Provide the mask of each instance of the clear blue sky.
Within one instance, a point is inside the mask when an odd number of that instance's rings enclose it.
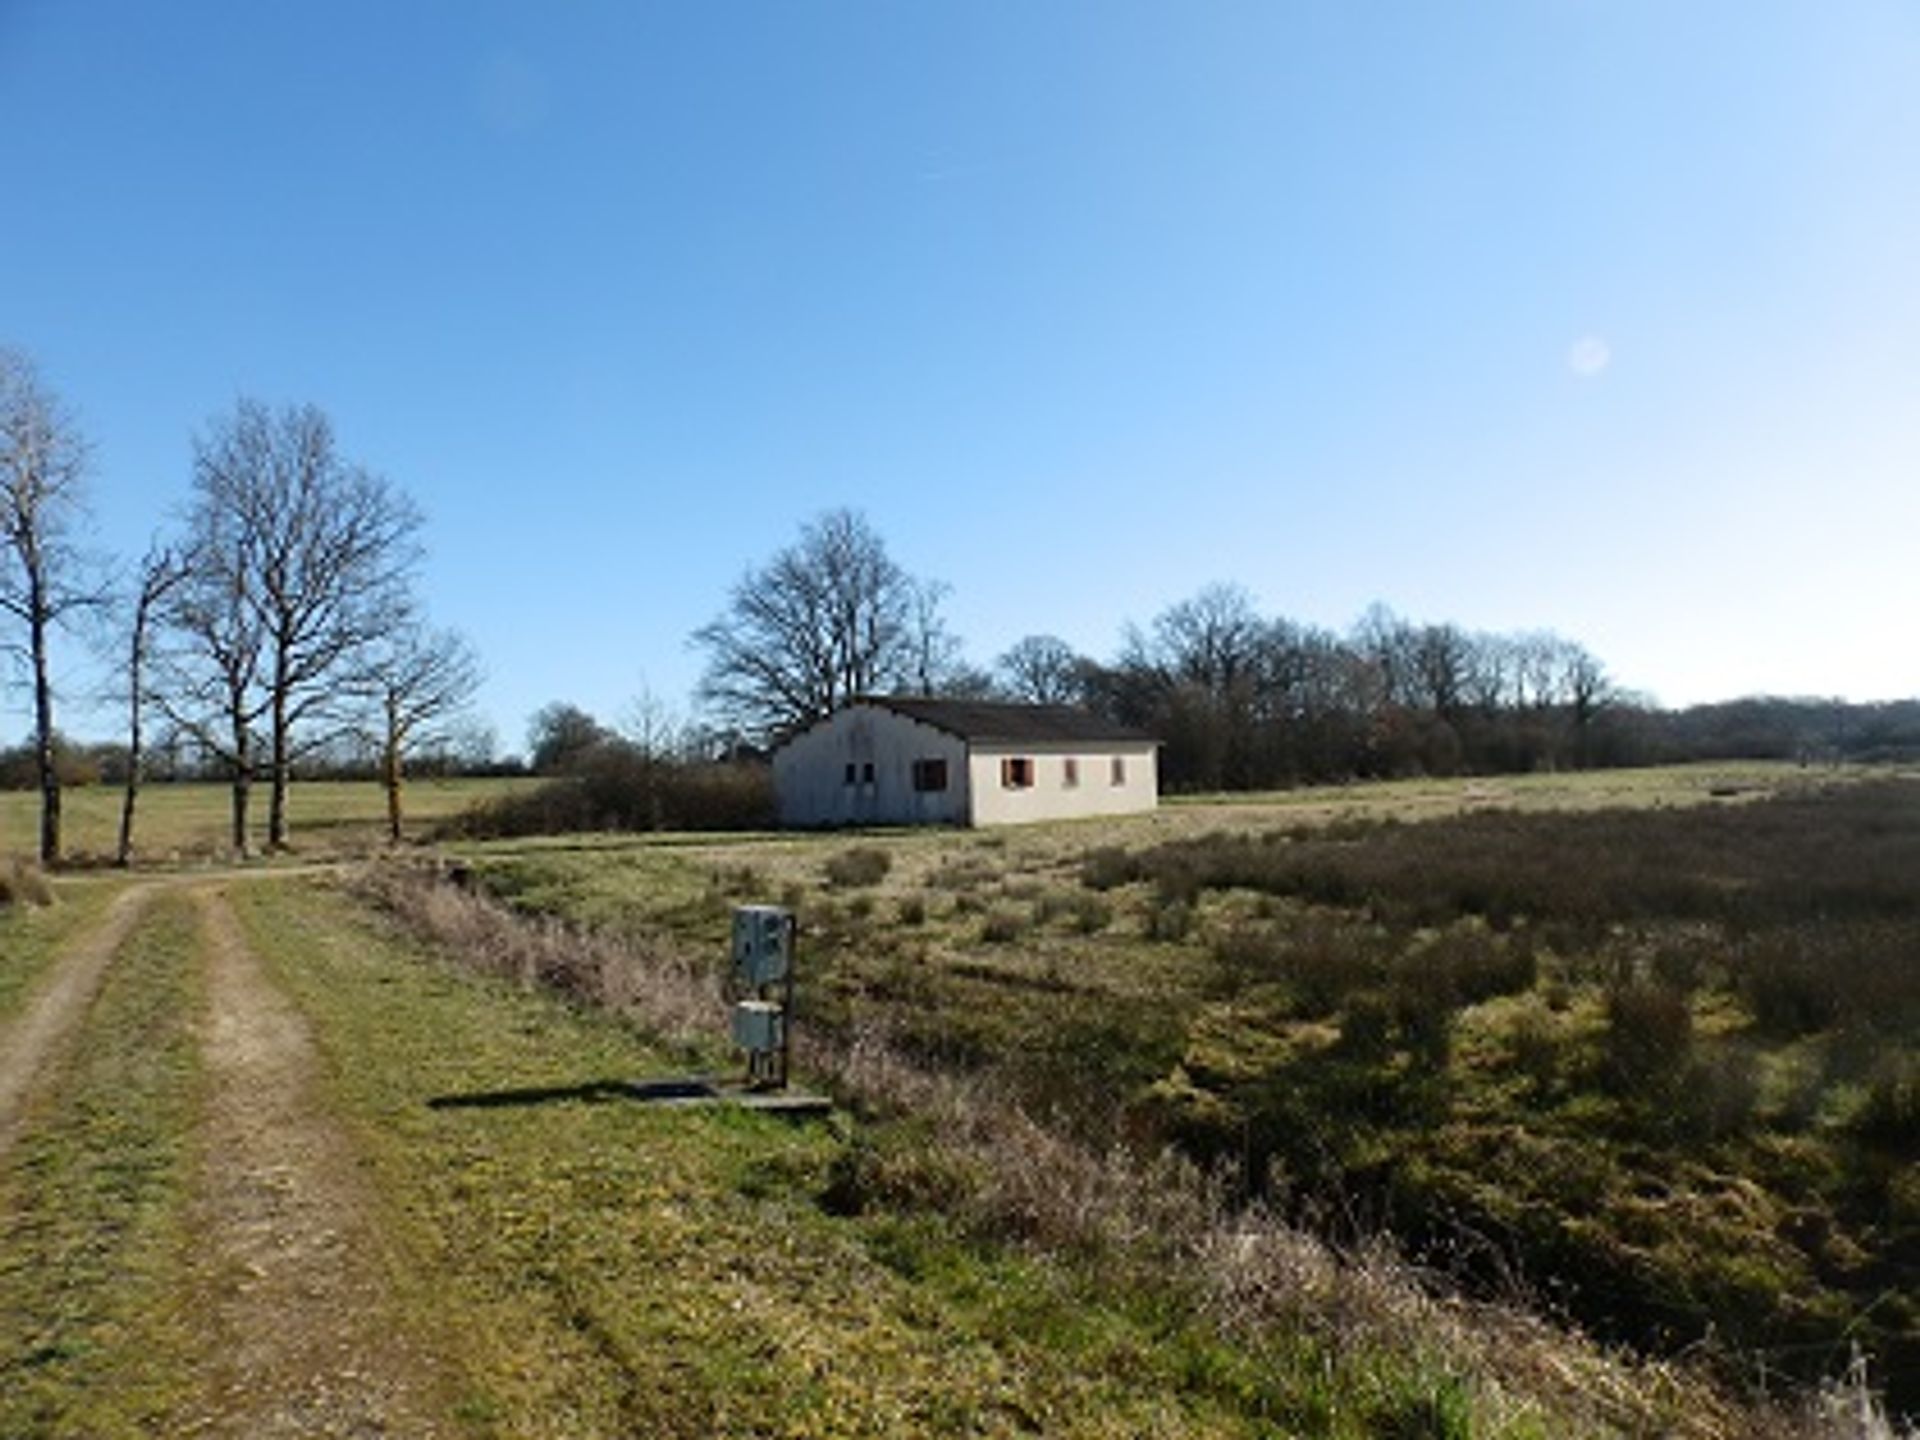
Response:
[[[491,672],[482,704],[511,750],[538,704],[565,697],[613,721],[643,687],[682,707],[699,668],[686,636],[723,606],[729,584],[827,506],[860,507],[908,569],[952,584],[951,620],[978,662],[1037,630],[1110,656],[1122,630],[1215,579],[1244,583],[1267,611],[1344,629],[1370,602],[1482,629],[1554,628],[1589,645],[1623,682],[1675,704],[1761,691],[1885,699],[1920,689],[1920,10],[1906,0],[1516,0],[1512,3],[858,3],[161,5],[0,0],[0,340],[30,351],[94,438],[100,543],[132,553],[186,496],[192,435],[241,394],[326,407],[347,451],[409,489],[429,514],[428,603],[472,638]],[[0,711],[0,740],[26,728],[17,694]]]

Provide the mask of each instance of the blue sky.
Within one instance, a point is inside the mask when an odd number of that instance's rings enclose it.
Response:
[[[192,436],[242,394],[326,407],[348,452],[410,490],[430,516],[424,589],[435,617],[468,633],[491,673],[481,704],[512,749],[534,707],[565,698],[614,721],[641,690],[682,708],[699,670],[686,636],[723,606],[729,584],[831,505],[861,508],[907,569],[951,583],[950,620],[979,662],[1038,630],[1110,656],[1122,630],[1216,579],[1245,584],[1267,611],[1344,629],[1370,603],[1482,629],[1552,628],[1588,644],[1623,682],[1675,704],[1761,691],[1883,698],[1920,694],[1920,11],[1904,1],[1131,4],[126,4],[0,0],[0,122],[8,196],[0,222],[0,340],[31,352],[94,439],[99,544],[134,553],[186,496]],[[26,729],[25,697],[6,697],[0,741]],[[71,654],[62,677],[77,697],[87,666]]]

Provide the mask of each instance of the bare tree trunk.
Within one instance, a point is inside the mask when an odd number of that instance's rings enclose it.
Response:
[[[247,814],[250,797],[251,769],[252,759],[246,725],[236,716],[234,727],[233,768],[231,789],[232,847],[241,858],[248,857]]]
[[[185,576],[171,551],[151,548],[141,566],[128,645],[128,729],[127,770],[115,864],[126,869],[131,863],[135,811],[143,766],[143,712],[148,636],[155,607]]]
[[[130,867],[135,812],[138,793],[141,758],[141,723],[136,702],[130,726],[126,779],[118,835],[116,865],[122,869]],[[137,690],[137,673],[134,682]]]
[[[287,713],[287,689],[283,679],[277,678],[273,692],[271,712],[271,766],[267,848],[271,852],[287,849],[287,797],[290,775],[290,758]]]
[[[41,587],[36,576],[32,587],[34,595],[31,629],[31,643],[35,693],[36,759],[41,797],[40,858],[44,865],[58,865],[61,851],[61,790],[55,757],[52,699],[46,640],[47,623],[45,610],[41,600]]]
[[[383,765],[386,792],[389,836],[391,843],[398,845],[402,840],[402,801],[404,781],[399,747],[390,740],[385,749]]]

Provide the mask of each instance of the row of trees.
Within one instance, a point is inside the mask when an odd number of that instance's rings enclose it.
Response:
[[[0,351],[0,618],[12,622],[4,641],[24,662],[33,694],[35,770],[41,797],[40,856],[52,864],[61,857],[60,765],[48,652],[52,633],[86,613],[99,619],[122,667],[127,735],[119,859],[129,859],[149,713],[162,717],[176,749],[182,736],[231,781],[231,844],[246,854],[253,785],[263,777],[268,784],[267,846],[287,845],[289,782],[302,756],[357,732],[379,748],[392,832],[398,839],[405,757],[466,704],[478,686],[479,666],[464,639],[426,624],[414,589],[422,517],[403,491],[341,453],[326,414],[309,404],[277,409],[243,398],[195,443],[190,501],[177,533],[157,541],[130,571],[115,579],[74,543],[85,514],[86,443],[74,419],[22,355]]]
[[[1173,787],[1248,788],[1338,777],[1599,764],[1621,759],[1622,743],[1605,722],[1625,699],[1600,662],[1579,644],[1546,632],[1494,635],[1407,621],[1378,606],[1346,635],[1260,613],[1245,589],[1217,584],[1166,609],[1145,628],[1129,627],[1117,658],[1099,661],[1044,633],[1022,638],[985,672],[966,665],[939,609],[945,587],[905,574],[860,515],[838,509],[806,525],[799,539],[736,583],[725,612],[693,635],[707,659],[698,697],[727,734],[763,748],[860,694],[899,692],[1081,705],[1151,732],[1164,741],[1163,776]]]
[[[797,541],[737,581],[725,610],[692,637],[707,658],[698,696],[721,734],[708,748],[767,747],[858,695],[893,692],[1078,705],[1148,731],[1163,741],[1162,774],[1168,786],[1186,789],[1242,789],[1375,776],[1507,772],[1718,758],[1867,759],[1920,755],[1920,703],[1866,706],[1823,701],[1754,698],[1668,713],[1618,685],[1598,658],[1576,641],[1545,631],[1490,633],[1408,620],[1376,605],[1345,633],[1261,613],[1247,590],[1214,584],[1126,631],[1117,656],[1102,661],[1044,632],[1021,638],[984,670],[967,665],[940,611],[945,587],[907,575],[858,513],[836,509],[804,526]]]

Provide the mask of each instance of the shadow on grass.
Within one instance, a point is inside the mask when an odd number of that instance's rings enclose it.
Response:
[[[437,1110],[510,1108],[569,1102],[601,1103],[618,1100],[660,1103],[716,1100],[722,1093],[712,1081],[697,1077],[676,1077],[649,1081],[595,1080],[571,1085],[528,1087],[437,1096],[426,1101],[428,1108]]]

